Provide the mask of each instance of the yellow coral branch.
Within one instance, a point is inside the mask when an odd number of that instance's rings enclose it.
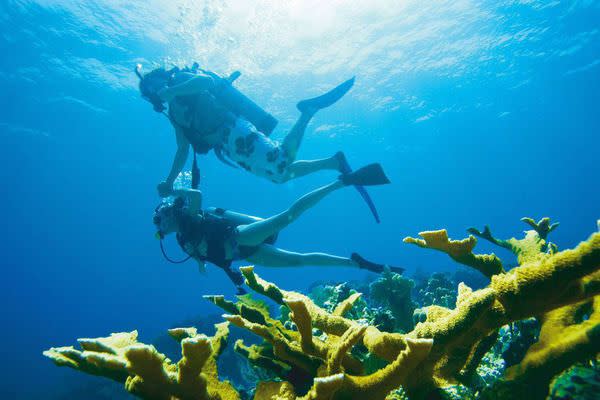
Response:
[[[505,274],[496,274],[487,288],[475,291],[461,283],[455,310],[432,306],[427,309],[427,319],[407,335],[381,332],[373,326],[365,327],[342,316],[354,299],[350,299],[333,314],[319,307],[303,294],[283,290],[257,276],[252,267],[243,267],[242,272],[251,288],[290,308],[298,331],[286,328],[281,322],[270,317],[267,310],[251,299],[240,299],[235,303],[227,301],[221,296],[209,297],[214,303],[231,312],[223,317],[228,321],[217,325],[217,333],[211,338],[198,334],[192,327],[169,331],[182,345],[182,359],[175,365],[153,347],[137,342],[137,332],[114,334],[107,338],[80,339],[81,351],[71,347],[53,348],[44,353],[57,364],[108,377],[125,383],[128,390],[140,397],[158,399],[185,399],[232,400],[240,397],[229,383],[218,379],[216,359],[226,343],[229,322],[255,333],[268,342],[262,346],[245,347],[241,342],[236,343],[236,350],[259,363],[278,365],[283,373],[303,371],[307,377],[316,379],[304,399],[327,399],[336,400],[350,398],[383,399],[393,389],[401,385],[409,395],[426,395],[434,386],[454,382],[464,368],[473,370],[485,348],[493,341],[495,329],[507,323],[540,314],[543,322],[539,343],[532,347],[521,364],[508,371],[508,377],[514,379],[544,376],[559,370],[567,364],[598,351],[600,337],[600,233],[596,233],[574,249],[538,257],[527,258],[527,262]],[[461,241],[450,241],[445,231],[422,233],[423,239],[405,240],[421,246],[445,251],[460,262],[487,263],[495,266],[493,256],[473,256],[474,238]],[[390,363],[371,375],[364,375],[361,362],[352,355],[352,348],[362,340],[362,344],[371,352]],[[255,400],[291,400],[297,397],[289,383],[259,384]],[[312,327],[322,330],[327,340],[312,335]]]
[[[589,297],[600,293],[600,285],[594,285],[595,280],[591,279],[600,267],[600,233],[595,233],[585,242],[580,243],[575,249],[562,251],[546,258],[526,264],[516,268],[505,274],[494,276],[490,286],[497,294],[498,300],[502,305],[507,318],[511,320],[517,320],[539,315],[565,305],[581,301]],[[527,303],[527,307],[522,306]]]
[[[125,388],[131,393],[140,397],[148,399],[162,399],[169,400],[174,393],[176,381],[176,376],[166,368],[166,357],[162,354],[158,353],[153,346],[138,343],[131,346],[125,351],[125,357],[128,362],[128,370],[130,374],[125,384]]]
[[[332,375],[342,371],[342,361],[344,357],[358,341],[360,341],[364,335],[367,327],[356,325],[347,330],[340,339],[338,344],[330,348],[327,360],[326,370],[328,375]]]
[[[592,299],[570,305],[549,312],[540,317],[542,325],[538,342],[532,345],[528,350],[523,360],[518,364],[508,369],[506,373],[507,379],[512,380],[518,379],[525,380],[544,380],[549,382],[552,377],[576,362],[588,360],[600,351],[600,296],[596,296]],[[586,313],[588,318],[584,319]]]
[[[338,398],[373,399],[382,399],[392,390],[406,383],[410,376],[428,356],[434,342],[429,339],[407,339],[407,348],[397,355],[396,359],[384,368],[370,375],[364,376],[356,376],[346,375],[344,381],[344,385],[339,389]]]
[[[342,316],[342,317],[352,308],[355,303],[362,295],[361,293],[354,293],[349,296],[349,297],[338,304],[335,308],[332,313],[332,315],[338,316]]]
[[[313,342],[312,331],[312,325],[311,320],[306,304],[299,299],[290,299],[286,301],[286,305],[291,309],[290,317],[297,327],[300,334],[300,341],[301,347],[305,352],[310,353],[314,352],[314,348],[315,346]]]
[[[182,347],[182,359],[175,365],[152,346],[137,342],[137,332],[111,334],[108,338],[79,339],[83,351],[76,350],[72,347],[53,348],[43,353],[58,365],[71,367],[87,373],[109,377],[125,384],[125,389],[136,396],[147,399],[158,399],[239,400],[239,395],[227,381],[220,381],[218,377],[216,361],[228,334],[228,322],[215,325],[216,331],[214,336],[197,335],[194,328],[178,328],[171,330],[170,334],[180,342]]]
[[[420,232],[419,234],[423,239],[407,237],[402,240],[406,243],[414,244],[420,247],[438,250],[446,253],[454,260],[462,264],[475,268],[483,274],[488,277],[504,272],[500,259],[493,254],[475,255],[472,251],[478,240],[471,234],[467,239],[459,240],[450,240],[446,230],[442,229],[437,231],[430,231]]]

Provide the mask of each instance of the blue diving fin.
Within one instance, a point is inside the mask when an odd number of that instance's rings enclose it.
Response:
[[[379,215],[375,205],[370,195],[367,191],[365,187],[361,185],[354,185],[356,189],[366,203],[374,217],[377,223],[380,223]],[[344,175],[351,174],[352,170],[346,158],[342,152],[339,152],[335,155],[340,165],[340,172]]]
[[[355,79],[354,77],[339,85],[322,95],[298,102],[296,106],[300,112],[306,112],[310,110],[316,111],[331,106],[339,100],[351,89],[354,84]]]

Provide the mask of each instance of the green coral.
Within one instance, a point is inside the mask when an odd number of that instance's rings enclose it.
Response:
[[[552,382],[548,400],[566,400],[570,399],[589,400],[597,399],[600,392],[600,365],[596,359],[588,363],[578,363],[555,377]]]
[[[336,308],[338,313],[344,310],[343,314],[352,319],[358,319],[364,317],[368,307],[367,302],[362,298],[357,290],[351,287],[349,283],[346,282],[335,285],[320,285],[313,288],[309,297],[319,306],[330,312],[335,312]],[[348,299],[358,295],[358,298],[348,302]],[[352,304],[352,307],[342,310],[348,304]]]
[[[442,273],[434,273],[429,277],[424,285],[419,285],[416,289],[417,294],[416,298],[422,307],[433,305],[436,305],[448,308],[454,307],[457,295],[456,285],[451,281]]]
[[[366,285],[361,284],[357,287],[353,287],[347,282],[336,285],[320,285],[313,287],[309,296],[314,303],[320,307],[330,312],[334,313],[344,311],[342,315],[363,324],[372,325],[383,331],[389,332],[393,332],[399,329],[396,316],[393,311],[389,306],[392,293],[387,295],[384,291],[379,298],[377,293],[373,298],[372,286],[374,283],[376,290],[380,287],[381,282],[379,279],[370,285]],[[286,322],[286,327],[292,327],[293,323],[289,322],[287,307],[282,307],[281,314],[281,319]],[[366,297],[361,295],[357,290],[367,290],[368,294]],[[359,296],[358,300],[353,300],[351,296]],[[318,330],[314,330],[317,335],[323,334]],[[352,307],[343,309],[351,303]],[[408,297],[408,304],[413,304]],[[400,276],[396,274],[389,274],[391,275]],[[402,301],[404,297],[398,300]],[[404,280],[408,281],[405,277]]]
[[[414,281],[395,273],[386,270],[379,278],[370,284],[370,297],[372,301],[381,306],[390,310],[395,320],[395,331],[408,332],[413,329],[413,313],[416,307],[416,303],[411,300],[411,293],[414,287]]]

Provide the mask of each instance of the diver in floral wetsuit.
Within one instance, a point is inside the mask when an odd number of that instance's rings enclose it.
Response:
[[[153,104],[155,111],[166,114],[175,130],[177,149],[168,177],[157,186],[160,197],[172,195],[174,181],[185,165],[191,147],[195,153],[204,154],[211,150],[224,162],[237,165],[257,176],[264,177],[276,183],[282,183],[321,170],[333,170],[348,174],[351,170],[343,154],[339,152],[330,157],[316,160],[295,160],[307,125],[317,111],[333,104],[346,94],[354,84],[354,77],[321,96],[299,102],[296,107],[302,114],[281,143],[267,137],[277,124],[275,119],[233,88],[230,82],[238,76],[230,79],[222,78],[211,72],[202,70],[196,64],[191,68],[166,70],[160,67],[142,76],[140,66],[136,71],[140,80],[140,90],[143,97]],[[378,221],[377,212],[365,189],[358,189]],[[229,95],[233,90],[236,94],[233,99]]]

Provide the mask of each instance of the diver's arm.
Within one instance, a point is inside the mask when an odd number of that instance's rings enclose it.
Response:
[[[200,74],[179,84],[162,89],[158,94],[161,99],[166,102],[170,102],[176,97],[181,96],[192,95],[204,91],[212,89],[215,85],[213,78],[208,75]]]
[[[176,134],[177,148],[167,180],[158,185],[159,196],[164,197],[168,196],[172,191],[173,183],[185,165],[189,152],[190,145],[184,134],[179,128],[175,128]]]
[[[170,172],[167,178],[166,182],[172,185],[175,180],[185,165],[187,158],[189,154],[190,144],[181,129],[175,127],[176,135],[177,149],[172,165]]]

